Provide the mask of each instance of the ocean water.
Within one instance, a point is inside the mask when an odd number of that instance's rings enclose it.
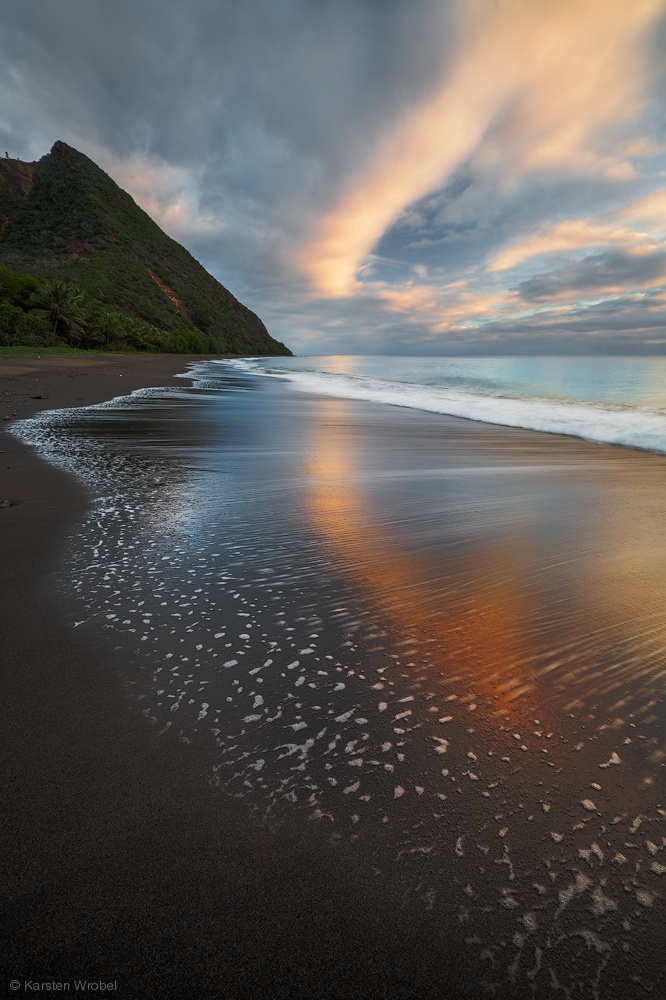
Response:
[[[12,425],[12,431],[87,484],[92,506],[74,531],[56,584],[72,629],[116,658],[124,697],[158,741],[182,743],[200,764],[202,795],[219,804],[221,818],[229,796],[242,802],[253,820],[276,832],[317,830],[336,851],[358,851],[380,886],[391,887],[396,909],[433,921],[429,949],[441,948],[442,978],[458,963],[480,980],[458,1000],[492,997],[615,1000],[666,996],[663,959],[666,877],[666,660],[666,458],[643,449],[598,447],[577,437],[540,436],[425,412],[448,378],[461,398],[607,412],[618,417],[647,412],[661,420],[657,363],[640,361],[632,378],[614,359],[615,381],[597,375],[603,364],[576,358],[566,379],[549,361],[335,358],[196,363],[180,390],[143,390],[101,406],[52,412]],[[366,405],[365,398],[386,401],[387,386],[408,401],[400,406]]]
[[[589,440],[666,453],[666,358],[586,357],[456,358],[363,356],[326,356],[244,360],[231,363],[253,374],[287,379],[297,389],[338,397],[367,400],[509,426],[569,435]]]

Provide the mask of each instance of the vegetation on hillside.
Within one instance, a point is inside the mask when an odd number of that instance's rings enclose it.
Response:
[[[105,309],[103,304],[69,283],[62,281],[41,281],[31,276],[18,274],[0,264],[0,347],[26,346],[43,347],[65,346],[101,350],[144,351],[191,354],[213,353],[206,338],[199,332],[185,327],[166,331],[122,311]]]
[[[288,349],[269,335],[260,319],[211,276],[185,249],[165,234],[132,198],[86,156],[58,141],[50,153],[32,165],[9,159],[0,160],[0,261],[14,276],[4,275],[4,287],[14,282],[12,294],[6,294],[0,280],[0,345],[7,336],[45,337],[45,317],[50,317],[50,332],[56,337],[81,347],[123,343],[134,349],[239,354],[290,354]],[[42,304],[42,315],[31,312],[39,306],[27,301],[31,294],[53,296],[59,282],[62,294],[82,294],[78,306],[80,320],[57,319],[50,306]],[[33,279],[39,279],[24,297],[21,291]]]

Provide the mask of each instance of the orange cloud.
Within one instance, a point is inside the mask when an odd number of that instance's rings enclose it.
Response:
[[[376,148],[331,212],[321,219],[307,246],[298,254],[297,263],[321,296],[348,295],[354,290],[358,268],[381,235],[404,207],[440,185],[449,174],[477,149],[484,149],[490,159],[503,160],[506,173],[556,167],[626,176],[631,164],[604,151],[600,135],[605,126],[629,119],[640,109],[646,76],[643,44],[647,29],[663,10],[663,0],[636,0],[630,5],[624,0],[482,0],[472,6],[460,0],[458,55],[428,99],[405,115]],[[501,141],[494,146],[485,134],[510,106],[511,114],[501,127]]]
[[[628,205],[621,211],[621,215],[627,219],[640,220],[650,228],[656,229],[662,233],[666,232],[666,187],[651,193],[643,198]]]
[[[655,240],[645,234],[621,227],[614,227],[598,223],[588,218],[584,218],[556,224],[536,235],[509,245],[500,251],[491,261],[488,268],[489,272],[498,272],[512,269],[532,257],[544,254],[600,247],[617,246],[630,250],[640,248],[645,251],[656,248]]]
[[[388,311],[403,314],[408,320],[414,318],[420,323],[427,323],[433,333],[445,332],[459,324],[481,321],[491,315],[498,317],[508,309],[515,311],[516,305],[515,296],[510,292],[477,287],[478,279],[445,283],[421,283],[411,280],[389,284],[385,282],[365,282],[362,287],[364,293],[369,294]]]
[[[666,189],[660,189],[640,199],[596,219],[589,217],[569,220],[550,226],[535,235],[508,244],[493,257],[486,269],[491,273],[509,270],[534,257],[551,253],[591,249],[603,247],[621,247],[626,253],[635,255],[644,254],[663,246],[666,235]]]

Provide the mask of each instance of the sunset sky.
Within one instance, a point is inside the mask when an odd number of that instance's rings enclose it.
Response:
[[[77,0],[4,0],[0,49],[0,150],[23,159],[38,159],[59,138],[91,156],[172,235],[264,320],[272,334],[300,353],[528,354],[533,353],[666,353],[666,0],[355,0]]]

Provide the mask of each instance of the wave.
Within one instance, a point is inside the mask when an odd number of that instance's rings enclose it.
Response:
[[[272,369],[266,365],[239,359],[217,363],[227,364],[252,374],[286,380],[296,389],[309,393],[381,403],[458,417],[493,424],[575,437],[594,442],[617,445],[666,454],[666,416],[647,409],[586,402],[555,401],[538,397],[528,398],[481,394],[447,387],[392,381],[366,376],[350,376],[308,371],[289,371]]]

